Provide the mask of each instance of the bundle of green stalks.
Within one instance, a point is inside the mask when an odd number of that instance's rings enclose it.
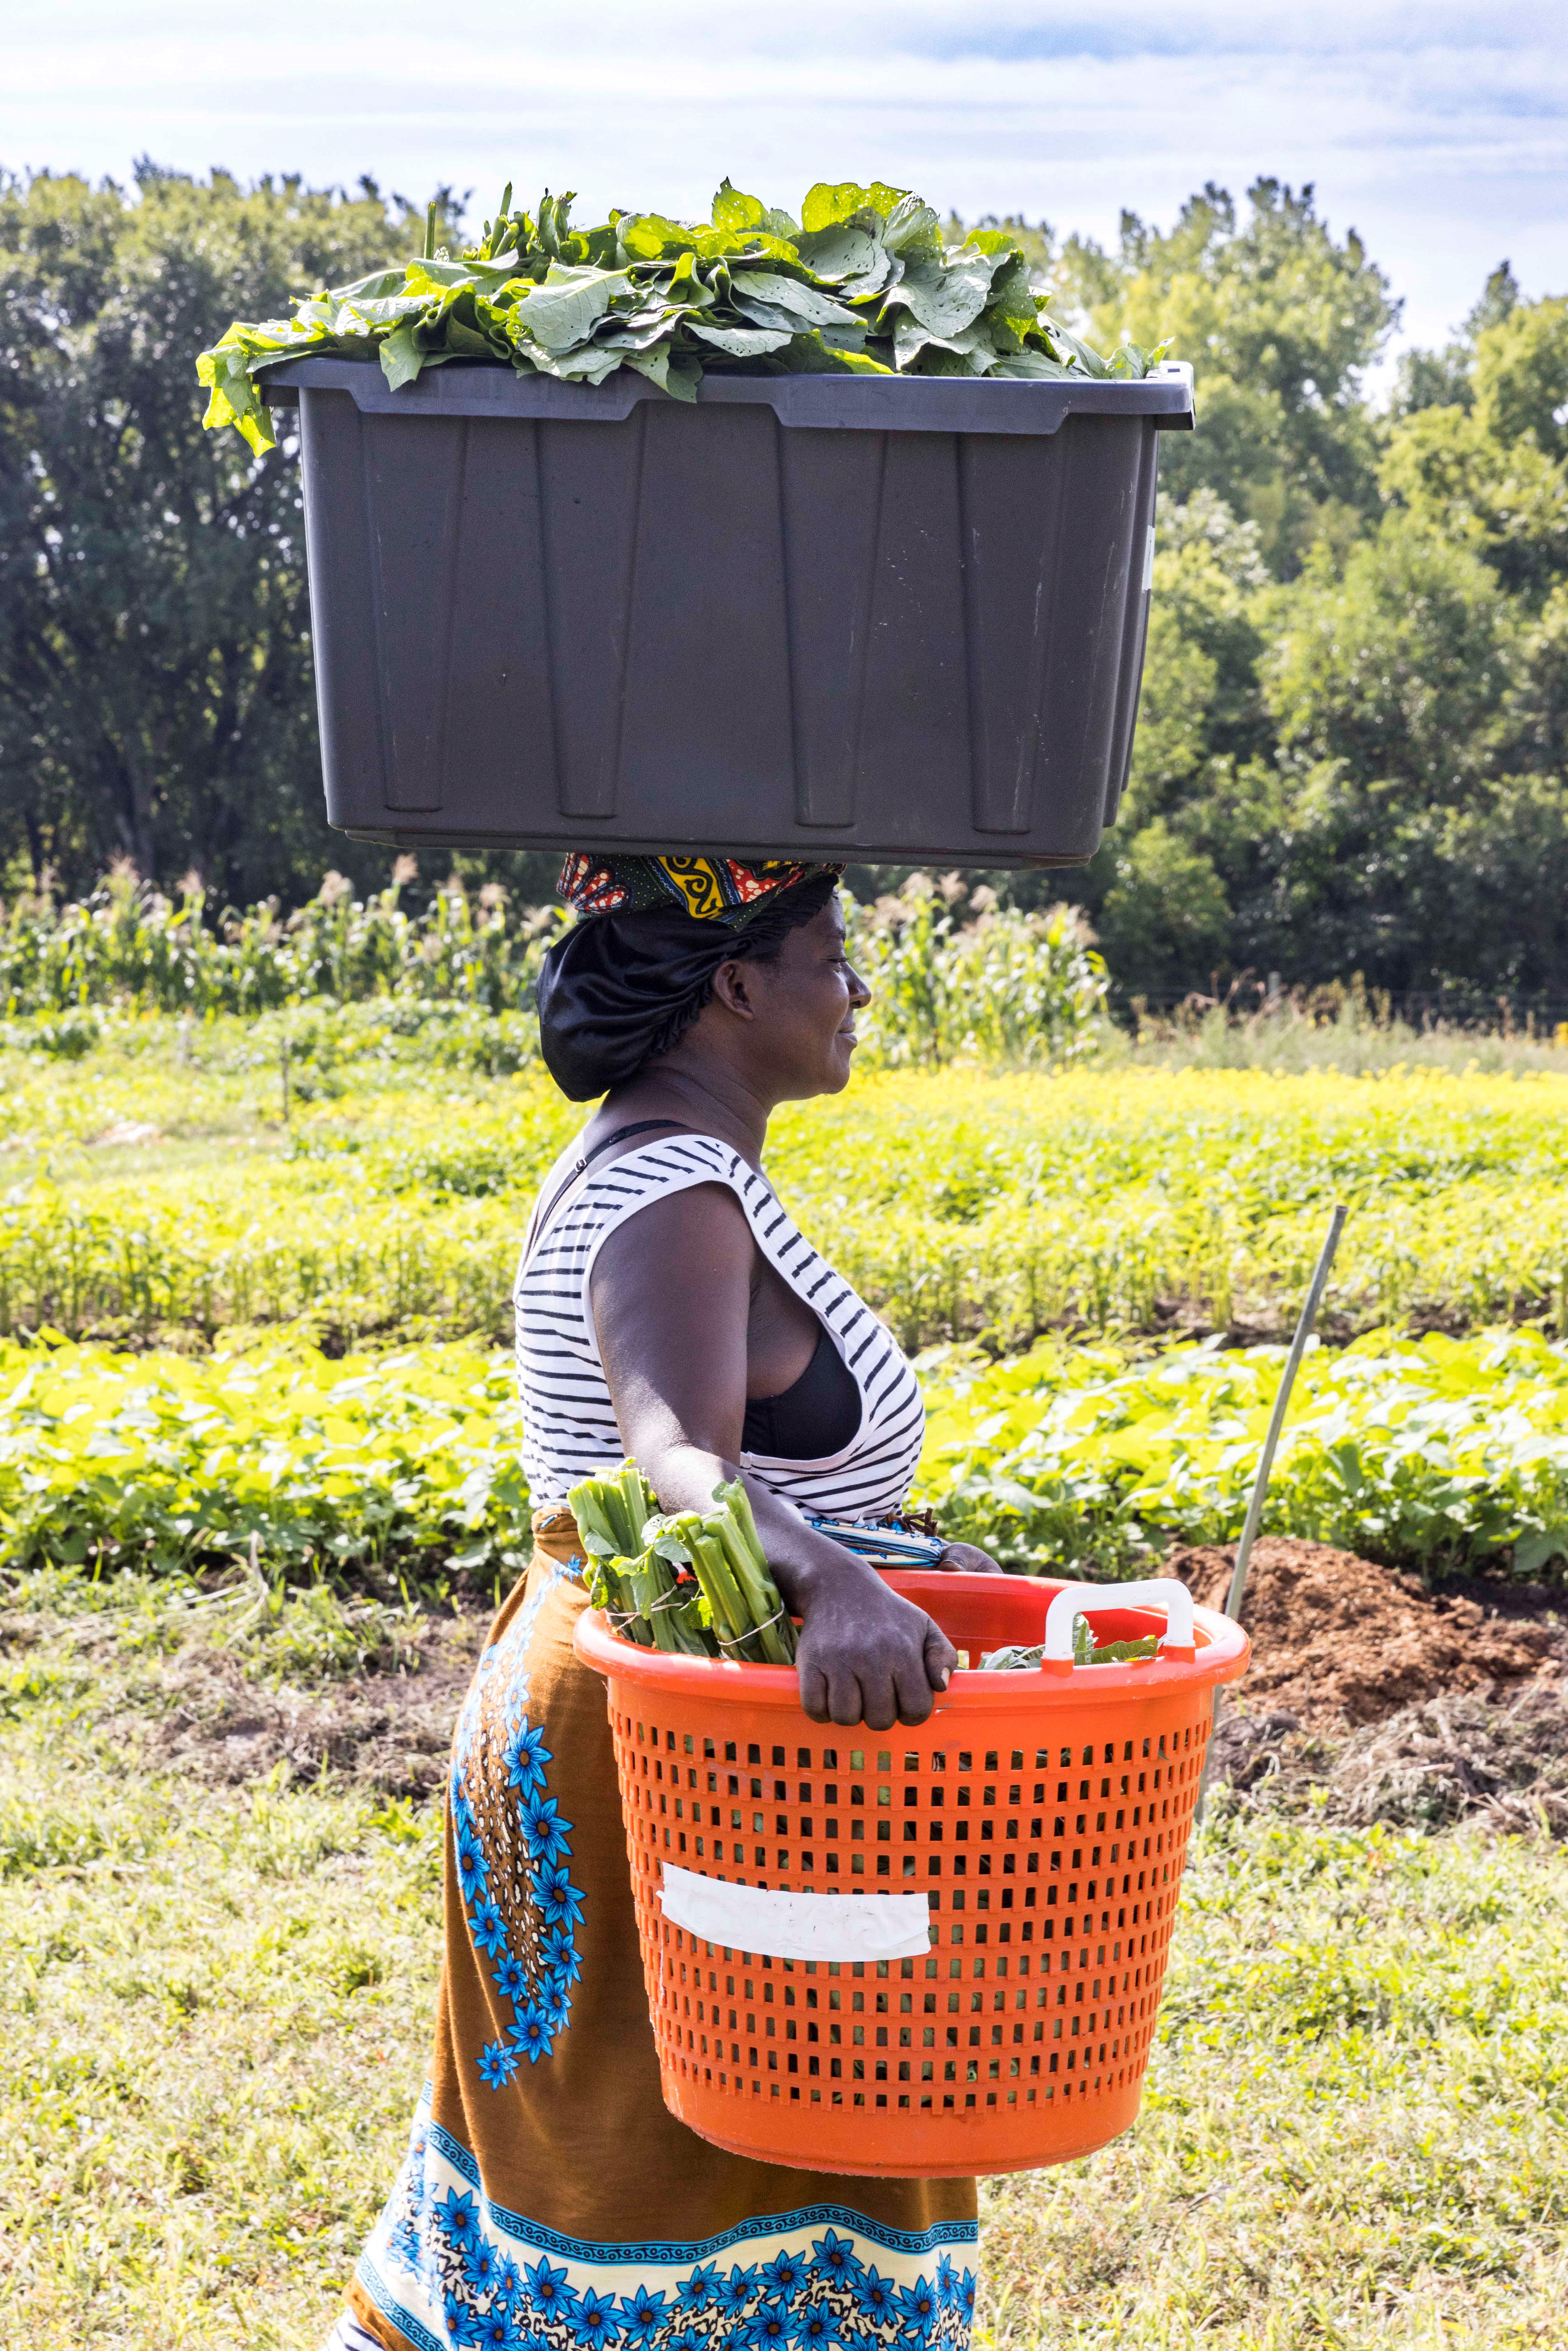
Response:
[[[584,1550],[592,1564],[590,1594],[627,1639],[670,1653],[786,1666],[795,1661],[795,1630],[768,1566],[744,1485],[739,1479],[716,1487],[711,1512],[663,1514],[635,1462],[627,1461],[617,1473],[587,1479],[568,1496]]]

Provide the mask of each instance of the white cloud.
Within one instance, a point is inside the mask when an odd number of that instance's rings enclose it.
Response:
[[[1019,210],[1107,237],[1124,204],[1162,221],[1206,179],[1241,190],[1258,172],[1313,183],[1334,226],[1356,225],[1406,300],[1406,331],[1432,340],[1468,308],[1487,268],[1505,254],[1537,289],[1568,283],[1568,45],[1545,41],[1540,8],[1370,5],[1273,8],[1212,0],[1176,8],[1127,0],[1072,7],[1015,0],[939,6],[932,0],[800,0],[788,12],[717,12],[687,0],[608,0],[586,13],[385,0],[376,8],[276,0],[242,31],[187,0],[144,0],[139,8],[69,0],[8,27],[0,152],[9,163],[125,173],[138,153],[185,169],[299,170],[312,182],[350,181],[363,170],[415,197],[446,179],[489,205],[503,181],[579,188],[587,212],[614,201],[699,210],[722,172],[787,203],[815,177],[879,173],[967,212]]]

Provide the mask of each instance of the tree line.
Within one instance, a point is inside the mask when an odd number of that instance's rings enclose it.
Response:
[[[1029,230],[1038,280],[1098,338],[1167,339],[1197,369],[1200,431],[1164,440],[1154,606],[1134,773],[1119,825],[1081,875],[989,877],[1018,904],[1067,889],[1088,908],[1121,990],[1156,998],[1275,975],[1287,987],[1349,977],[1460,1008],[1568,999],[1568,300],[1527,299],[1503,263],[1448,347],[1405,356],[1389,396],[1372,398],[1367,376],[1397,320],[1392,287],[1354,233],[1337,236],[1307,191],[1260,179],[1240,204],[1209,185],[1162,232],[1126,214],[1114,248]],[[233,317],[277,315],[303,287],[349,279],[419,244],[424,212],[362,180],[351,193],[141,169],[130,190],[62,175],[0,179],[0,862],[6,887],[82,893],[117,859],[166,885],[193,872],[213,904],[302,903],[333,865],[367,891],[385,882],[389,854],[329,833],[320,806],[298,473],[282,454],[255,465],[235,434],[204,434],[190,360]],[[549,889],[549,860],[490,859],[485,872],[532,894]],[[897,876],[864,869],[851,877],[873,893]]]

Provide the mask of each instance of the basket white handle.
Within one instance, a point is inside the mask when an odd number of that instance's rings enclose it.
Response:
[[[1160,1607],[1166,1613],[1166,1629],[1160,1645],[1162,1654],[1190,1662],[1196,1656],[1193,1597],[1186,1585],[1171,1579],[1150,1579],[1113,1584],[1066,1584],[1052,1599],[1046,1614],[1042,1663],[1048,1670],[1071,1669],[1073,1659],[1072,1628],[1075,1616],[1095,1607]]]

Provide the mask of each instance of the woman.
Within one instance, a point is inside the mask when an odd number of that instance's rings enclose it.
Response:
[[[835,866],[570,859],[561,883],[582,919],[549,953],[539,987],[542,1052],[570,1099],[606,1099],[542,1188],[517,1275],[517,1331],[536,1553],[528,1574],[501,1609],[455,1735],[446,1849],[445,1956],[432,2071],[399,2179],[360,2265],[334,2344],[390,2351],[478,2345],[653,2351],[967,2343],[974,2293],[975,2185],[812,2174],[733,2158],[687,2131],[664,2110],[644,1992],[602,1683],[572,1657],[572,1627],[587,1602],[567,1490],[584,1473],[633,1454],[667,1510],[706,1509],[716,1483],[743,1473],[777,1583],[799,1619],[801,1701],[812,1719],[881,1729],[925,1721],[956,1658],[940,1628],[802,1514],[881,1519],[901,1509],[920,1448],[925,1415],[914,1374],[887,1332],[789,1222],[760,1169],[768,1116],[777,1103],[842,1090],[867,990],[846,959]],[[990,1569],[984,1554],[955,1545],[943,1564]]]

